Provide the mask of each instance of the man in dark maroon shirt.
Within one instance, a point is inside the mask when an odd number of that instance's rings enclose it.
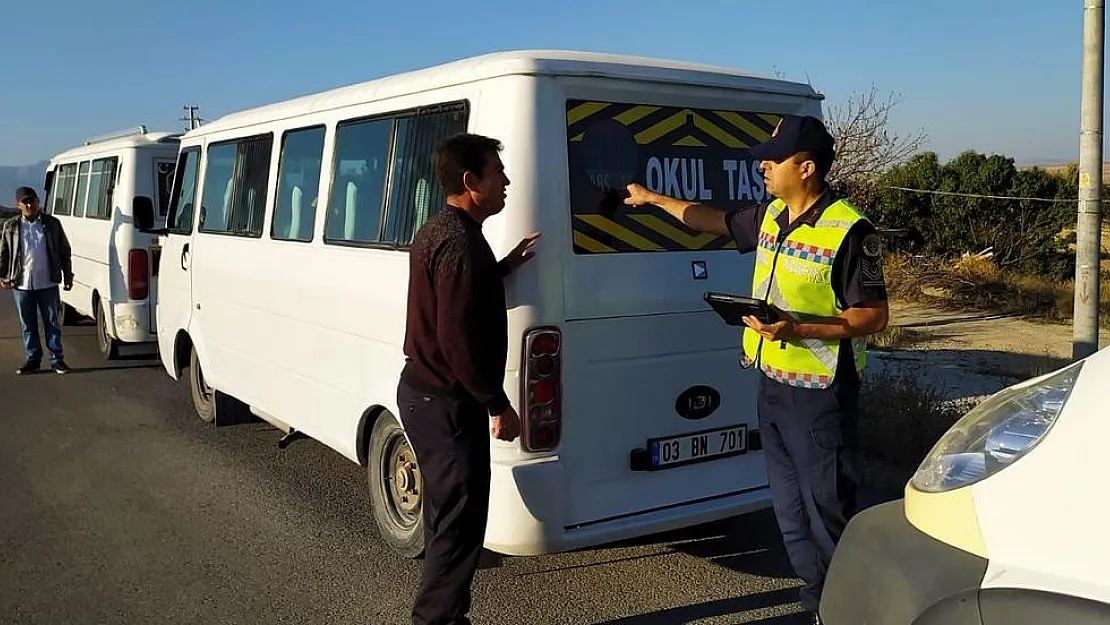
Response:
[[[498,440],[513,441],[520,433],[519,418],[503,388],[508,346],[507,316],[503,280],[533,256],[538,233],[527,236],[505,259],[498,262],[482,233],[482,222],[504,209],[508,182],[499,153],[503,146],[496,139],[464,133],[444,140],[436,149],[436,175],[447,196],[447,205],[418,230],[410,250],[410,274],[405,343],[406,364],[397,390],[400,417],[420,465],[424,485],[423,502],[425,561],[421,585],[412,611],[413,625],[469,625],[470,588],[483,544],[488,512],[490,468],[489,430]]]

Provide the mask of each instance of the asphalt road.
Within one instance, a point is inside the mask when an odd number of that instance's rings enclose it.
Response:
[[[382,544],[369,514],[364,471],[311,439],[279,450],[279,432],[262,423],[215,430],[192,415],[186,384],[173,383],[150,353],[107,364],[96,355],[94,330],[88,323],[66,328],[65,348],[73,373],[65,377],[48,372],[21,379],[13,374],[24,358],[9,294],[0,295],[0,622],[27,624],[265,623],[406,624],[421,564],[395,556]],[[473,618],[477,624],[662,625],[754,623],[780,625],[797,622],[796,588],[771,516],[767,513],[587,551],[532,558],[492,558],[476,576]]]

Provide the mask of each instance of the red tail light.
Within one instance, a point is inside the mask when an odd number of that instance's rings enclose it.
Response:
[[[141,300],[148,298],[149,286],[149,261],[147,251],[143,249],[133,249],[129,251],[128,260],[127,282],[129,298],[133,300]]]
[[[522,445],[525,450],[531,452],[542,452],[551,450],[558,446],[561,436],[561,332],[556,328],[537,328],[526,333],[524,339],[522,382],[523,411],[522,416]]]

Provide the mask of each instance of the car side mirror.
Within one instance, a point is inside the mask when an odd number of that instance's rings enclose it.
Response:
[[[132,209],[133,218],[135,226],[141,231],[150,233],[154,228],[154,207],[151,198],[144,196],[137,196],[133,198]]]

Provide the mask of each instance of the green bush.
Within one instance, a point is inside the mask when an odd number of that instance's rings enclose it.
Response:
[[[1000,268],[1034,274],[1054,279],[1066,278],[1074,273],[1074,261],[1068,251],[1069,244],[1073,242],[1076,207],[1074,200],[1078,194],[1078,170],[1074,165],[1061,173],[1051,173],[1039,168],[1018,170],[1012,159],[1004,156],[966,152],[946,163],[940,163],[935,152],[920,153],[868,183],[856,185],[849,193],[880,227],[904,231],[896,236],[887,236],[887,251],[952,258],[967,252],[974,253],[992,247],[995,261]],[[1007,199],[1013,197],[1069,200],[1054,202]],[[923,193],[902,190],[895,187],[943,193]]]

